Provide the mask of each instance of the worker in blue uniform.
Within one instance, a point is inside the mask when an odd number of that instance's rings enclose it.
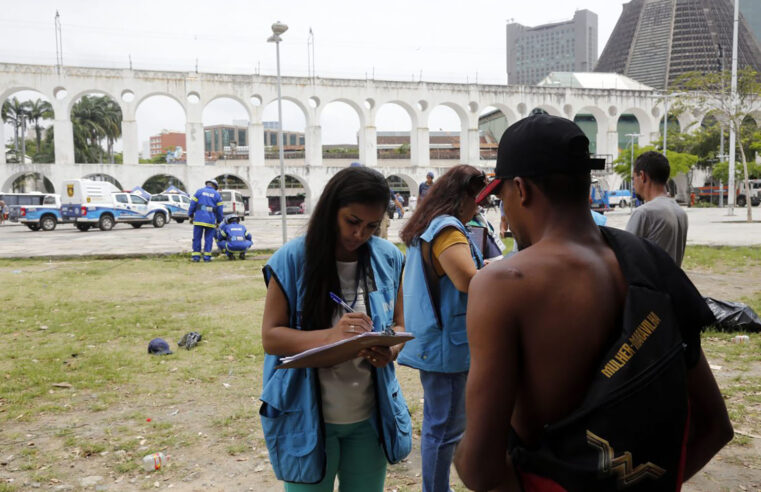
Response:
[[[199,262],[201,258],[201,244],[202,236],[204,239],[203,259],[206,263],[211,261],[211,254],[214,232],[218,224],[222,222],[223,218],[223,209],[221,196],[218,192],[218,184],[216,180],[210,179],[205,182],[205,187],[197,190],[191,200],[188,212],[189,219],[194,226],[193,232],[192,253],[192,261]]]
[[[240,223],[237,215],[232,214],[225,217],[223,224],[218,229],[216,234],[217,244],[221,253],[225,253],[229,260],[233,260],[235,253],[239,253],[239,258],[243,260],[247,251],[252,245],[252,237],[244,225]]]

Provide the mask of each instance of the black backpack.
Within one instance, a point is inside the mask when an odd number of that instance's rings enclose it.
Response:
[[[622,328],[600,362],[597,372],[581,405],[561,421],[546,426],[539,447],[531,449],[524,447],[514,433],[511,437],[510,452],[514,465],[521,472],[546,477],[569,492],[586,492],[623,490],[634,492],[676,491],[681,484],[689,416],[686,371],[699,358],[699,328],[711,322],[712,317],[701,297],[683,273],[664,252],[653,245],[622,231],[600,228],[614,250],[629,286],[622,317]]]

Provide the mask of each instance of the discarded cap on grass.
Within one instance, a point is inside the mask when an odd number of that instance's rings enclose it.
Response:
[[[174,353],[170,349],[169,345],[166,341],[161,338],[155,338],[149,342],[148,353],[154,355],[166,355]]]
[[[182,336],[179,342],[177,346],[184,347],[188,350],[195,347],[202,339],[202,335],[200,333],[192,331],[194,332],[189,332]]]

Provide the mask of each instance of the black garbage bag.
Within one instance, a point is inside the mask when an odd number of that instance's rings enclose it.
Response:
[[[752,332],[756,333],[761,332],[761,319],[754,310],[744,303],[719,300],[709,297],[704,298],[717,320],[716,326],[719,331],[739,331]]]

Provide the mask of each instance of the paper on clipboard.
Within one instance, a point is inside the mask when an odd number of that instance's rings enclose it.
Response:
[[[282,358],[281,363],[275,369],[298,368],[309,368],[330,367],[354,358],[360,350],[375,346],[385,346],[389,347],[406,342],[414,338],[413,334],[406,332],[401,332],[393,334],[389,334],[382,332],[367,332],[359,335],[330,344],[313,348],[292,356]]]

